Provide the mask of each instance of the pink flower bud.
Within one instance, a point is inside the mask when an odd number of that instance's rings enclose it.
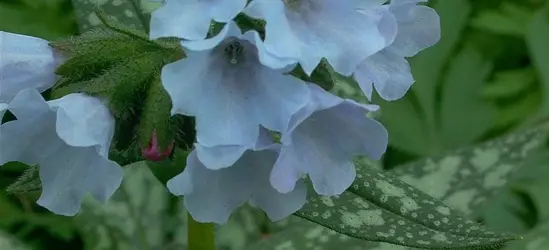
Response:
[[[161,151],[160,147],[159,149],[158,137],[156,131],[154,131],[148,147],[146,147],[142,148],[142,156],[146,159],[150,161],[161,161],[169,157],[174,149],[175,143],[173,140],[168,147],[165,150]]]

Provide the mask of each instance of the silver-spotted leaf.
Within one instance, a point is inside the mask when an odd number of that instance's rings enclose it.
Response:
[[[390,171],[401,179],[432,196],[439,199],[443,199],[446,204],[455,208],[468,215],[482,208],[485,201],[492,196],[507,183],[513,173],[524,165],[531,155],[539,149],[547,137],[547,131],[543,126],[532,130],[513,133],[491,141],[486,142],[475,147],[468,147],[451,152],[444,156],[422,160],[408,164]],[[322,226],[309,223],[291,221],[289,231],[283,231],[255,244],[249,249],[306,249],[331,249],[334,244],[342,246],[346,249],[392,250],[402,250],[410,248],[391,244],[361,241],[332,231]],[[361,200],[358,196],[351,194],[346,194],[336,199],[332,198],[320,197],[315,200],[317,206],[330,207],[324,212],[311,212],[310,216],[328,218],[338,214],[336,206],[336,202],[341,199],[347,199],[371,210],[374,206]],[[374,217],[367,217],[366,222],[359,220],[354,223],[358,224],[375,223]],[[316,205],[306,204],[313,209]],[[345,206],[345,211],[349,211],[349,206]],[[361,216],[350,216],[357,218]]]
[[[76,13],[78,23],[81,31],[84,31],[101,26],[102,24],[95,12],[97,8],[101,9],[116,21],[120,22],[127,26],[143,31],[147,30],[149,19],[144,14],[139,0],[72,0],[73,5]]]
[[[406,246],[436,249],[443,249],[450,248],[455,249],[491,247],[500,245],[505,242],[515,239],[515,236],[488,231],[477,223],[465,219],[450,207],[386,173],[364,167],[350,190],[337,197],[309,197],[307,204],[295,215],[342,233],[357,238],[369,241],[386,242]]]
[[[507,184],[513,173],[520,169],[531,154],[540,148],[548,136],[547,128],[543,125],[536,128],[509,134],[505,136],[473,146],[462,148],[439,157],[428,158],[414,162],[396,168],[391,172],[402,180],[412,185],[431,196],[444,201],[448,205],[467,214],[471,214],[482,207],[483,202],[492,196]]]
[[[83,206],[79,214],[75,217],[75,221],[83,232],[85,242],[89,249],[98,250],[109,250],[162,249],[165,245],[167,230],[171,229],[167,221],[175,222],[173,218],[168,218],[168,201],[169,195],[165,187],[157,180],[144,163],[140,162],[125,167],[125,177],[121,186],[107,204],[102,204],[91,199],[85,199]]]

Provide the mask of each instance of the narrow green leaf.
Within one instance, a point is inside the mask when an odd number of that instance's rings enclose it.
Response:
[[[484,60],[481,54],[471,46],[465,46],[455,57],[451,62],[442,87],[441,105],[440,112],[441,121],[440,128],[440,140],[443,144],[445,149],[451,149],[469,145],[477,139],[490,128],[496,115],[496,107],[492,104],[482,100],[480,93],[485,79],[490,75],[492,68],[491,63]]]
[[[437,132],[436,115],[436,92],[439,81],[444,72],[443,70],[457,45],[463,29],[467,26],[468,18],[471,12],[471,5],[469,1],[455,0],[437,0],[433,6],[441,17],[441,30],[442,34],[441,39],[436,45],[431,48],[427,49],[416,56],[410,59],[413,74],[416,81],[412,87],[412,90],[416,96],[422,110],[423,110],[428,132],[433,134],[429,137],[424,137],[422,140],[430,141],[430,144],[434,146],[433,149],[437,150],[438,143],[435,137]],[[395,114],[400,115],[401,113]]]
[[[539,117],[536,118],[549,116],[549,51],[547,48],[547,41],[549,41],[549,15],[547,15],[547,10],[542,9],[536,12],[532,18],[526,34],[526,41],[529,49],[530,55],[534,65],[537,70],[540,82],[542,83],[542,88],[544,99],[539,111]],[[549,1],[546,5],[546,9],[549,9]]]
[[[408,93],[404,98],[394,101],[389,102],[380,100],[376,100],[375,103],[378,103],[381,107],[381,113],[380,120],[387,129],[391,135],[389,138],[389,144],[397,149],[417,155],[429,155],[431,151],[435,151],[430,148],[437,146],[425,138],[429,138],[430,134],[427,129],[427,125],[416,105],[412,101],[412,93]]]
[[[522,123],[533,115],[535,115],[536,110],[539,108],[540,104],[543,100],[542,94],[538,91],[530,91],[522,95],[521,99],[509,104],[505,105],[498,106],[499,112],[493,125],[491,129],[503,128],[507,127],[516,123]]]
[[[17,181],[13,183],[6,188],[6,191],[11,194],[23,194],[36,191],[40,191],[42,187],[38,171],[38,166],[29,166],[17,180]]]
[[[501,71],[494,74],[494,79],[483,87],[482,92],[482,97],[493,99],[510,97],[521,93],[526,90],[534,84],[536,80],[536,72],[534,68],[530,66],[528,67],[510,70]]]
[[[73,5],[75,10],[79,26],[82,32],[93,28],[100,27],[102,24],[94,11],[98,8],[104,10],[109,16],[125,25],[139,30],[146,31],[147,29],[149,20],[143,13],[140,6],[140,2],[137,0],[72,0]]]

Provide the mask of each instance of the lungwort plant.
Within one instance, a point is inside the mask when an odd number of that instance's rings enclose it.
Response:
[[[84,196],[89,194],[100,203],[115,202],[129,192],[156,192],[153,199],[167,199],[157,181],[147,179],[147,188],[129,184],[124,173],[136,168],[131,177],[148,172],[138,162],[146,160],[150,169],[174,196],[184,196],[179,208],[189,214],[188,223],[175,226],[186,227],[188,250],[212,250],[224,232],[212,224],[225,225],[247,204],[264,214],[269,221],[278,222],[300,217],[295,227],[249,248],[263,249],[280,238],[289,240],[275,249],[317,249],[312,242],[290,238],[305,232],[310,239],[327,230],[343,241],[351,241],[358,250],[380,242],[425,249],[495,249],[519,236],[491,230],[466,217],[465,210],[451,207],[452,194],[421,185],[429,182],[428,176],[418,177],[412,173],[396,174],[379,170],[372,162],[381,159],[392,136],[376,118],[380,107],[333,94],[333,88],[341,81],[356,82],[367,101],[376,95],[387,101],[394,101],[405,96],[415,80],[407,59],[436,44],[441,36],[439,15],[422,0],[292,0],[167,0],[149,16],[136,1],[106,1],[99,8],[91,1],[75,1],[80,8],[82,34],[51,41],[0,31],[0,111],[4,121],[0,127],[0,164],[19,161],[30,167],[8,190],[13,193],[41,191],[37,204],[58,215],[73,216],[90,208]],[[459,171],[480,171],[492,185],[498,178],[511,172],[514,168],[494,167],[498,177],[484,171],[492,167],[466,169],[462,164],[466,156],[450,156],[417,164],[428,168],[439,164],[449,172],[445,185],[458,185],[472,176]],[[522,153],[514,157],[519,161],[540,144],[545,133],[540,129],[498,142],[504,151],[516,146]],[[165,229],[152,222],[149,228],[139,230],[136,248],[148,249],[148,229],[159,233]],[[160,244],[157,249],[169,248]]]

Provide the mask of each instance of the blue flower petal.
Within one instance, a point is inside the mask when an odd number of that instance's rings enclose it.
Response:
[[[260,125],[268,129],[278,131],[284,131],[292,115],[307,103],[308,89],[304,82],[294,77],[285,74],[280,70],[275,70],[261,64],[258,58],[257,47],[242,37],[227,37],[219,46],[207,51],[188,51],[187,58],[165,66],[162,71],[162,82],[173,103],[172,114],[182,114],[196,117],[197,141],[200,145],[207,147],[222,146],[242,146],[250,149],[256,142],[259,132]]]
[[[269,184],[269,175],[277,156],[277,148],[275,146],[256,151],[248,151],[231,167],[218,170],[207,169],[199,160],[194,150],[187,159],[187,165],[184,171],[169,181],[167,185],[170,192],[180,195],[185,195],[184,202],[185,206],[194,219],[200,222],[207,223],[212,222],[222,224],[226,223],[232,212],[247,201],[251,204],[265,211],[271,220],[280,220],[299,210],[306,203],[306,187],[300,182],[293,191],[286,194],[279,193]]]
[[[365,58],[383,49],[394,35],[382,29],[395,25],[379,23],[383,21],[395,22],[395,20],[384,17],[392,15],[382,6],[369,6],[368,10],[364,9],[366,5],[353,1],[329,0],[309,0],[293,1],[289,5],[279,0],[253,0],[245,10],[245,13],[253,17],[266,20],[266,31],[265,46],[268,51],[281,58],[294,58],[298,60],[305,72],[310,75],[324,56],[339,74],[351,75],[358,64]],[[375,1],[379,4],[383,1]]]
[[[105,203],[119,186],[124,173],[118,164],[107,159],[108,150],[114,129],[114,119],[109,115],[107,107],[94,98],[78,94],[72,94],[51,102],[46,102],[36,90],[27,89],[20,92],[9,104],[9,109],[18,119],[1,125],[0,148],[0,165],[10,161],[18,161],[31,165],[38,165],[43,191],[37,203],[42,206],[57,214],[71,216],[78,212],[83,198],[86,193],[91,193],[95,199]]]
[[[162,37],[176,37],[191,40],[200,40],[206,38],[212,20],[224,23],[231,21],[239,13],[243,10],[248,0],[212,0],[208,1],[196,0],[167,0],[164,6],[158,9],[152,13],[151,20],[150,39],[156,39]]]
[[[410,66],[405,58],[415,55],[422,50],[435,44],[440,38],[440,21],[437,13],[431,8],[424,6],[416,6],[417,3],[426,1],[418,0],[398,0],[392,2],[389,8],[398,22],[398,33],[393,43],[383,50],[367,58],[359,64],[354,74],[356,80],[368,99],[372,99],[373,87],[377,90],[381,98],[391,101],[402,98],[410,88],[414,81],[411,71]]]
[[[55,52],[52,47],[48,46],[48,41],[38,38],[0,31],[0,103],[7,103],[20,91],[26,88],[31,88],[36,89],[41,92],[46,90],[53,86],[58,77],[54,74],[55,70],[63,60],[60,55]]]
[[[373,159],[379,159],[386,149],[388,141],[387,131],[380,123],[366,116],[368,112],[377,110],[377,106],[360,104],[350,100],[339,99],[338,103],[333,101],[336,97],[314,85],[310,85],[312,97],[308,107],[315,107],[297,115],[301,117],[293,120],[289,131],[283,134],[282,139],[283,144],[280,155],[276,163],[270,178],[271,183],[278,191],[283,193],[292,191],[295,187],[295,183],[304,174],[308,174],[317,193],[321,195],[338,195],[345,191],[354,181],[356,172],[352,161],[354,155],[366,155]]]

